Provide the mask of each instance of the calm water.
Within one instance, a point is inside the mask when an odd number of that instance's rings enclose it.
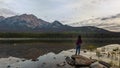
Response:
[[[0,40],[7,40],[5,41],[10,40],[71,40],[73,38],[0,38]],[[75,40],[74,38],[73,40]]]
[[[0,57],[3,57],[0,60],[0,68],[6,68],[10,66],[12,68],[75,68],[69,65],[65,62],[65,60],[66,56],[70,56],[74,54],[75,52],[76,51],[72,48],[75,48],[75,40],[77,39],[73,38],[0,38],[0,41],[6,41],[3,45],[1,42],[0,47]],[[95,38],[83,38],[84,42],[83,44],[86,45],[95,45],[102,46],[100,45],[104,46],[108,44],[120,44],[120,38],[112,39],[108,38],[101,40],[103,39],[99,39],[99,40]],[[28,60],[24,58],[27,54],[31,56],[32,55],[34,56],[38,51],[40,52],[38,59],[38,61],[31,61],[31,59]],[[90,56],[94,56],[95,54],[96,53],[85,54],[82,52],[81,51],[82,55],[83,55],[89,58]],[[40,41],[32,43],[31,44],[31,40],[40,40]],[[5,57],[3,56],[15,56],[13,57],[3,58]],[[17,41],[24,41],[24,43],[20,43],[16,42]],[[30,40],[30,42],[25,43],[28,40]],[[14,41],[11,43],[7,42],[9,41]],[[59,64],[64,66],[59,67]],[[64,62],[66,63],[64,64],[63,64]],[[23,58],[25,59],[20,59]],[[47,39],[47,43],[46,41]],[[52,40],[52,44],[51,42]],[[95,56],[94,58],[96,58]],[[19,57],[21,58],[18,58]],[[23,61],[24,60],[26,61]]]
[[[22,61],[23,59],[16,58],[14,57],[4,58],[0,59],[0,68],[7,68],[5,67],[10,66],[12,68],[18,68],[16,67],[21,68],[75,68],[73,67],[69,65],[68,65],[65,60],[66,56],[69,56],[74,55],[75,50],[74,49],[70,49],[70,50],[60,52],[59,54],[56,54],[52,52],[46,54],[42,56],[38,57],[38,61],[34,61],[28,60]],[[62,66],[57,66],[59,65],[64,65]],[[65,61],[65,64],[62,63],[64,63]],[[83,53],[82,51],[81,53]]]
[[[75,51],[75,49],[68,49],[70,50],[62,51],[60,53],[56,54],[52,52],[50,52],[46,54],[42,55],[44,56],[39,56],[38,59],[38,61],[32,61],[31,59],[29,60],[22,59],[13,57],[5,58],[1,58],[0,61],[0,68],[7,68],[9,66],[12,68],[75,68],[67,64],[65,60],[66,56],[70,56],[69,57],[73,55],[74,55]],[[93,52],[89,52],[85,53],[82,51],[81,50],[81,55],[88,57],[88,58],[91,57],[95,59],[96,59],[98,58],[94,55],[97,55]],[[102,60],[107,60],[107,58],[106,58]],[[116,44],[111,44],[114,45],[118,45]],[[60,65],[62,66],[59,66]]]
[[[0,38],[0,40],[76,40],[76,38]],[[120,38],[104,38],[104,40],[120,40]],[[99,38],[81,38],[85,40],[89,40],[96,39],[97,40]]]

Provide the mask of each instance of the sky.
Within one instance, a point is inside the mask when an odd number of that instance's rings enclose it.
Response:
[[[8,17],[8,16],[24,14],[26,13],[29,14],[33,14],[39,18],[40,18],[49,22],[51,22],[55,20],[58,20],[64,23],[68,23],[77,22],[84,20],[90,19],[93,18],[103,17],[111,15],[119,14],[120,12],[120,0],[0,0],[0,15]]]

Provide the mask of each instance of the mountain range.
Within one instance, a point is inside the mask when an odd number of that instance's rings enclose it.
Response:
[[[6,32],[15,33],[28,33],[26,32],[31,33],[54,33],[52,34],[57,33],[67,33],[68,35],[71,34],[71,37],[75,35],[76,36],[80,34],[83,36],[81,37],[88,38],[90,38],[90,40],[88,39],[88,40],[90,43],[93,42],[97,44],[100,43],[99,45],[101,44],[102,45],[101,43],[120,43],[119,39],[120,35],[120,32],[114,32],[110,31],[100,28],[93,26],[89,25],[91,26],[85,26],[75,27],[67,25],[63,25],[61,22],[57,21],[57,20],[51,23],[38,18],[35,16],[31,14],[22,14],[24,15],[20,15],[4,18],[6,17],[0,16],[0,31],[1,33],[5,32],[6,33],[5,37],[8,36],[12,35]],[[103,19],[99,19],[97,20],[101,20],[106,21],[110,19],[108,18],[101,18]],[[4,38],[3,34],[1,35],[0,33],[0,36],[3,36]],[[116,17],[112,17],[113,19]]]
[[[39,19],[35,16],[31,14],[27,15],[29,14],[25,14],[21,15],[15,16],[4,18],[6,17],[0,16],[0,31],[3,32],[18,32],[18,31],[22,32],[33,31],[37,31],[35,32],[39,31],[43,32],[52,31],[54,32],[63,31],[67,29],[68,30],[69,29],[70,31],[72,27],[65,25],[64,25],[58,21],[53,21],[55,22],[50,23],[41,19]]]
[[[87,33],[85,32],[93,33],[97,33],[95,32],[100,33],[109,33],[110,31],[99,28],[92,26],[88,26],[74,27],[67,25],[63,25],[61,22],[57,21],[57,20],[51,23],[38,18],[35,16],[31,14],[21,14],[23,15],[18,15],[10,17],[4,18],[6,17],[0,16],[0,32],[78,32]],[[107,18],[103,18],[102,20],[107,20]]]
[[[37,30],[44,31],[46,29],[51,29],[55,28],[53,29],[67,27],[67,26],[62,24],[58,21],[54,21],[53,23],[50,23],[41,19],[39,19],[35,16],[31,14],[27,15],[29,14],[22,14],[24,15],[20,15],[4,18],[6,17],[0,16],[0,31],[3,32],[7,32],[8,31],[9,32],[14,31],[12,32],[17,31],[21,31],[25,32],[30,31],[39,31]]]

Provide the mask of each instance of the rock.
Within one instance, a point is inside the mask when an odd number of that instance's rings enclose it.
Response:
[[[18,62],[19,62],[19,60],[15,61]]]
[[[92,64],[91,63],[90,68],[110,68],[108,67],[107,67],[101,64],[98,63],[100,62],[96,62]]]
[[[82,52],[87,53],[87,51],[85,50]]]
[[[96,68],[110,68],[111,66],[111,65],[103,61],[98,61],[95,59],[90,59],[85,57],[81,55],[72,55],[70,59],[70,57],[66,57],[66,59],[65,59],[68,64],[76,67],[76,68],[83,67]]]
[[[39,61],[39,59],[32,59],[32,61]]]
[[[46,65],[45,61],[44,63],[43,61],[43,65]]]
[[[71,58],[75,61],[75,65],[86,66],[90,66],[88,65],[92,64],[92,60],[89,59],[81,55],[73,55]]]
[[[66,65],[66,63],[64,62],[56,65],[59,67],[62,67]]]
[[[103,61],[100,61],[98,62],[108,68],[110,68],[112,66],[108,63]]]
[[[56,59],[56,57],[53,57],[53,59]]]
[[[70,57],[66,57],[66,59],[65,59],[68,64],[74,66],[87,67],[89,67],[93,62],[93,61],[81,55],[72,55],[70,59]]]
[[[22,59],[22,61],[25,61],[25,59]]]
[[[69,57],[66,57],[65,59],[68,64],[73,66],[75,64],[74,60]]]
[[[43,67],[48,63],[43,62],[41,66],[42,67]]]
[[[97,62],[99,60],[93,59],[91,59],[92,63]]]
[[[7,68],[10,68],[12,66],[8,65]]]

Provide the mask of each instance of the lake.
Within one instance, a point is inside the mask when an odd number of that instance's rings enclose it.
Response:
[[[75,49],[75,44],[76,38],[0,38],[0,57],[1,57],[0,61],[0,65],[2,68],[6,68],[9,65],[13,66],[10,68],[17,68],[15,67],[22,68],[49,68],[51,65],[51,68],[55,68],[55,67],[57,68],[58,67],[57,64],[62,64],[60,63],[65,62],[65,56],[70,56],[74,54],[75,53],[73,49]],[[98,47],[107,45],[112,44],[120,44],[120,38],[112,39],[108,38],[104,39],[88,38],[82,38],[83,42],[82,47],[84,49],[88,47],[86,46],[96,46]],[[64,68],[74,68],[70,66],[66,64]],[[37,60],[35,59],[39,59],[39,61],[30,61],[33,60]],[[95,53],[91,54],[92,55]]]
[[[1,58],[0,61],[0,68],[7,68],[9,66],[11,68],[74,68],[74,67],[67,64],[65,60],[65,59],[68,55],[69,57],[75,54],[75,49],[67,49],[69,50],[64,50],[57,54],[53,53],[55,52],[50,52],[38,57],[38,59],[37,57],[38,61],[32,61],[32,59],[26,60],[28,59],[21,58],[11,57],[5,58]],[[96,57],[96,53],[94,51],[90,52],[89,51],[86,53],[85,54],[83,50],[81,50],[81,55],[88,57],[87,58],[91,57],[95,59],[99,59]],[[100,60],[106,60],[107,62],[108,58],[104,57],[102,57],[104,58]],[[117,44],[110,44],[113,45],[119,45]]]

